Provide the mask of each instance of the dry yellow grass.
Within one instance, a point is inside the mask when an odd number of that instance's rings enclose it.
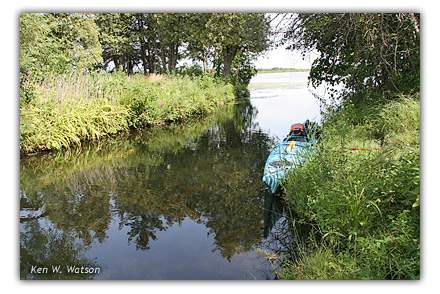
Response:
[[[162,81],[167,79],[165,75],[157,74],[151,74],[147,76],[146,75],[146,79],[149,81]]]

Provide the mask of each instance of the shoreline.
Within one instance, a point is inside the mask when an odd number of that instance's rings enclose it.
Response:
[[[234,99],[233,89],[231,85],[207,76],[195,78],[168,76],[158,81],[148,81],[141,75],[129,76],[105,73],[96,75],[61,77],[56,77],[45,84],[37,86],[36,97],[33,101],[20,107],[20,156],[69,148],[74,145],[79,146],[84,142],[109,138],[136,129],[152,128],[175,123],[183,123],[188,120],[201,118],[223,107]],[[56,88],[59,83],[64,84],[64,88]],[[79,90],[75,88],[78,83],[82,86]]]

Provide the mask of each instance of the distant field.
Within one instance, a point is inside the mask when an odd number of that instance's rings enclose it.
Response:
[[[298,68],[279,68],[275,67],[277,68],[265,69],[257,69],[258,73],[269,73],[286,72],[306,72],[310,71],[310,69]]]

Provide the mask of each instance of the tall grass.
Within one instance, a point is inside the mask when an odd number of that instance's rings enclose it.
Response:
[[[287,263],[282,274],[286,278],[311,279],[418,279],[420,274],[419,263],[420,252],[419,231],[419,128],[420,114],[418,97],[402,97],[396,101],[355,107],[348,103],[325,122],[322,131],[322,136],[314,156],[301,167],[292,171],[285,183],[286,197],[289,207],[297,213],[302,220],[316,225],[316,234],[320,236],[320,241],[306,252],[298,261]]]
[[[231,119],[234,114],[234,108],[229,106],[213,114],[189,124],[181,125],[174,124],[161,128],[153,128],[145,132],[137,132],[121,135],[116,139],[108,138],[91,143],[84,144],[80,147],[73,147],[62,152],[53,152],[39,156],[29,156],[21,160],[20,185],[27,193],[36,193],[46,186],[50,186],[56,183],[69,182],[78,174],[85,174],[92,170],[97,170],[103,165],[114,167],[136,166],[141,164],[145,167],[152,167],[157,166],[163,162],[163,153],[176,154],[191,141],[195,141],[210,127],[218,123],[223,123]],[[138,156],[140,152],[141,149],[143,156]],[[138,152],[133,152],[139,148]]]
[[[147,78],[141,75],[128,77],[122,74],[95,73],[87,75],[75,75],[48,77],[40,84],[34,86],[34,99],[28,103],[20,103],[20,148],[23,153],[45,150],[56,150],[75,145],[80,145],[82,141],[94,140],[130,129],[183,121],[191,117],[205,115],[214,111],[233,99],[233,90],[231,86],[207,76],[191,78],[183,77],[161,77]]]

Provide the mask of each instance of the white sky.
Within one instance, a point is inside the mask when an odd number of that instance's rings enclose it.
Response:
[[[287,68],[310,68],[312,63],[314,54],[303,59],[299,51],[286,50],[285,46],[280,46],[276,48],[271,50],[270,50],[264,54],[259,57],[255,63],[256,67],[259,68],[269,69],[274,67]],[[291,13],[268,13],[265,15],[271,19],[270,26],[271,24],[271,29],[274,34],[271,38],[273,42],[278,43],[283,36],[283,32],[284,32],[289,28],[292,16]]]
[[[259,57],[255,63],[257,68],[263,68],[267,69],[275,67],[286,68],[310,68],[313,58],[312,56],[306,56],[305,60],[302,59],[300,52],[288,50],[283,47],[279,47],[269,51],[265,54]]]
[[[270,50],[258,57],[254,63],[257,69],[268,69],[276,67],[283,68],[310,68],[312,63],[314,59],[317,54],[312,53],[303,60],[301,55],[298,51],[294,51],[288,50],[282,47]],[[189,59],[178,60],[178,66],[185,65],[190,65],[194,62]],[[197,63],[201,66],[201,61]]]

